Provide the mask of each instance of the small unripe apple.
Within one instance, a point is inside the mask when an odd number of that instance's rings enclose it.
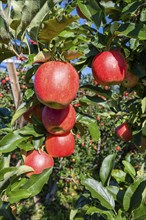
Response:
[[[122,123],[124,124],[119,125],[116,129],[116,135],[122,140],[126,142],[130,141],[132,138],[132,131],[130,127],[127,122]]]
[[[60,109],[67,107],[76,96],[79,86],[79,78],[78,73],[74,67],[69,63],[68,62],[54,61],[48,61],[50,62],[43,63],[37,70],[35,74],[34,83],[34,87],[36,95],[39,101],[45,105],[51,107],[51,108]]]
[[[92,64],[92,72],[95,79],[98,83],[105,86],[106,85],[112,85],[121,83],[124,80],[126,72],[127,72],[127,64],[125,59],[121,52],[114,50],[110,50],[112,51],[105,51],[97,54],[94,58]]]
[[[138,81],[139,81],[139,77],[128,71],[127,71],[124,79],[122,83],[122,86],[126,88],[131,88],[137,85]]]
[[[43,170],[54,166],[54,161],[52,157],[45,152],[41,150],[40,151],[34,150],[32,151],[30,151],[26,156],[24,161],[24,165],[26,165],[31,167],[35,170],[30,172],[29,172],[26,174],[28,177],[32,175],[33,174],[40,174]]]
[[[62,135],[55,135],[49,134],[46,139],[45,144],[46,150],[48,153],[49,154],[53,157],[65,157],[69,156],[74,153],[75,147],[75,140],[73,135],[70,131],[69,133]]]
[[[53,109],[47,106],[44,107],[42,113],[42,121],[44,126],[49,133],[56,134],[64,134],[69,132],[74,126],[76,119],[76,114],[75,110],[71,104],[69,104],[66,108],[62,109]]]

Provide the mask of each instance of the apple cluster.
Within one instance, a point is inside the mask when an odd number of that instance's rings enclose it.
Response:
[[[24,118],[32,124],[32,120],[31,116],[34,115],[41,121],[47,132],[45,143],[45,148],[46,152],[41,150],[39,152],[35,150],[32,151],[27,154],[25,159],[24,164],[32,167],[35,171],[27,173],[28,177],[34,173],[36,174],[41,173],[43,169],[51,167],[55,164],[53,158],[70,156],[74,152],[75,148],[75,140],[71,130],[72,130],[76,121],[76,113],[74,108],[71,104],[72,100],[76,98],[76,96],[79,86],[79,78],[78,73],[74,67],[70,63],[66,62],[56,61],[50,61],[40,65],[35,74],[34,81],[34,87],[35,93],[39,102],[38,104],[32,107],[24,114]],[[43,108],[41,107],[43,103]]]
[[[106,51],[98,53],[94,58],[92,62],[92,70],[93,76],[96,82],[100,85],[107,86],[111,85],[120,84],[120,82],[122,86],[126,88],[131,88],[137,85],[139,78],[128,70],[128,65],[122,53],[118,50],[108,50],[110,51]],[[132,131],[128,123],[124,121],[124,123],[117,127],[115,132],[118,137],[122,140],[126,142],[132,140]]]

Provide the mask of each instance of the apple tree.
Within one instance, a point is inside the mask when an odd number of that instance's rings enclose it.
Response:
[[[66,184],[71,180],[79,189],[76,194],[77,203],[70,213],[70,219],[92,219],[96,218],[103,219],[141,219],[146,216],[144,212],[145,208],[144,191],[146,180],[144,164],[146,145],[146,65],[145,61],[146,51],[146,4],[145,0],[134,1],[130,0],[119,1],[71,0],[66,1],[56,0],[23,0],[14,0],[10,1],[2,0],[0,4],[0,61],[7,61],[7,72],[0,75],[0,113],[1,117],[0,134],[0,168],[0,192],[1,196],[0,203],[0,215],[7,219],[15,219],[12,207],[16,207],[19,202],[28,198],[34,197],[41,192],[46,183],[52,179],[61,184],[65,178]],[[18,66],[14,66],[14,60],[21,61]],[[19,155],[16,161],[15,154]],[[8,59],[13,57],[13,62]],[[141,160],[136,160],[138,155]],[[62,199],[64,202],[66,194]],[[72,167],[67,169],[68,165]]]

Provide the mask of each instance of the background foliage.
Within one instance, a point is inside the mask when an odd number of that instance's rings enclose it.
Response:
[[[0,219],[70,219],[142,219],[146,216],[145,209],[145,193],[144,189],[146,180],[144,164],[145,154],[141,148],[141,135],[146,136],[146,64],[145,60],[146,54],[146,2],[142,0],[137,1],[127,0],[122,1],[94,0],[90,1],[76,0],[72,1],[46,0],[26,0],[22,1],[18,0],[8,1],[0,1],[0,61],[13,57],[21,61],[17,67],[17,76],[20,84],[21,104],[17,109],[14,104],[14,97],[12,91],[11,82],[7,71],[1,73],[0,78],[0,152],[0,192],[1,196],[0,203]],[[34,149],[39,149],[43,145],[46,133],[41,124],[34,118],[33,123],[21,123],[20,119],[24,112],[37,101],[33,86],[33,77],[39,65],[43,62],[54,59],[71,62],[78,71],[80,79],[80,87],[76,99],[72,101],[77,113],[76,124],[72,131],[76,139],[76,152],[68,158],[55,159],[55,165],[53,169],[45,170],[40,174],[27,178],[24,174],[32,169],[23,165],[24,152]],[[91,64],[94,56],[99,52],[116,48],[121,51],[125,57],[130,71],[139,77],[139,83],[133,88],[125,88],[121,85],[106,87],[96,84],[91,73]],[[133,132],[133,140],[127,143],[118,139],[115,134],[115,128],[126,120],[130,124]],[[76,10],[77,5],[86,18],[84,19],[77,15]]]

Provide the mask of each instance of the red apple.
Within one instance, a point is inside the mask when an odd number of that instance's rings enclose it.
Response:
[[[44,63],[40,66],[36,72],[34,80],[34,86],[35,92],[39,101],[48,106],[52,108],[59,109],[61,109],[67,107],[70,103],[76,96],[79,86],[79,78],[78,74],[76,70],[70,63],[58,61],[50,61],[45,63]]]
[[[32,116],[36,117],[39,121],[42,121],[42,107],[40,103],[37,103],[37,104],[29,108],[23,115],[24,119],[29,122],[32,123]]]
[[[124,122],[124,123],[117,127],[116,130],[116,135],[122,140],[126,142],[131,140],[132,138],[132,131],[130,127],[127,122]]]
[[[0,94],[0,98],[2,98],[4,96],[1,92]]]
[[[69,156],[74,153],[75,145],[75,140],[73,135],[70,131],[69,133],[62,135],[53,135],[49,134],[47,137],[45,142],[46,150],[48,153],[49,154],[53,157],[64,157]]]
[[[3,85],[7,83],[8,82],[4,79],[2,79],[1,82]]]
[[[132,73],[128,71],[127,71],[124,79],[122,83],[122,86],[126,88],[131,88],[137,85],[137,84],[139,80],[138,76],[137,76]]]
[[[126,61],[121,52],[114,50],[110,50],[112,51],[105,51],[98,54],[97,54],[93,60],[92,65],[92,72],[95,79],[98,83],[105,86],[106,85],[116,84],[120,83],[124,80],[127,69],[127,65]]]
[[[54,161],[52,157],[45,152],[41,150],[40,151],[34,150],[32,151],[31,151],[27,154],[25,159],[24,161],[24,165],[26,165],[31,167],[35,170],[30,172],[29,172],[25,175],[30,176],[33,174],[40,174],[44,169],[49,168],[54,166]]]
[[[47,106],[44,107],[42,113],[42,121],[44,126],[49,133],[56,134],[64,134],[69,132],[73,127],[75,123],[76,119],[76,114],[75,110],[71,104],[69,104],[66,108],[62,109],[53,109]]]
[[[120,146],[116,146],[116,150],[119,151],[121,150],[121,147]]]
[[[11,80],[10,79],[9,76],[6,76],[5,79],[7,82]]]

